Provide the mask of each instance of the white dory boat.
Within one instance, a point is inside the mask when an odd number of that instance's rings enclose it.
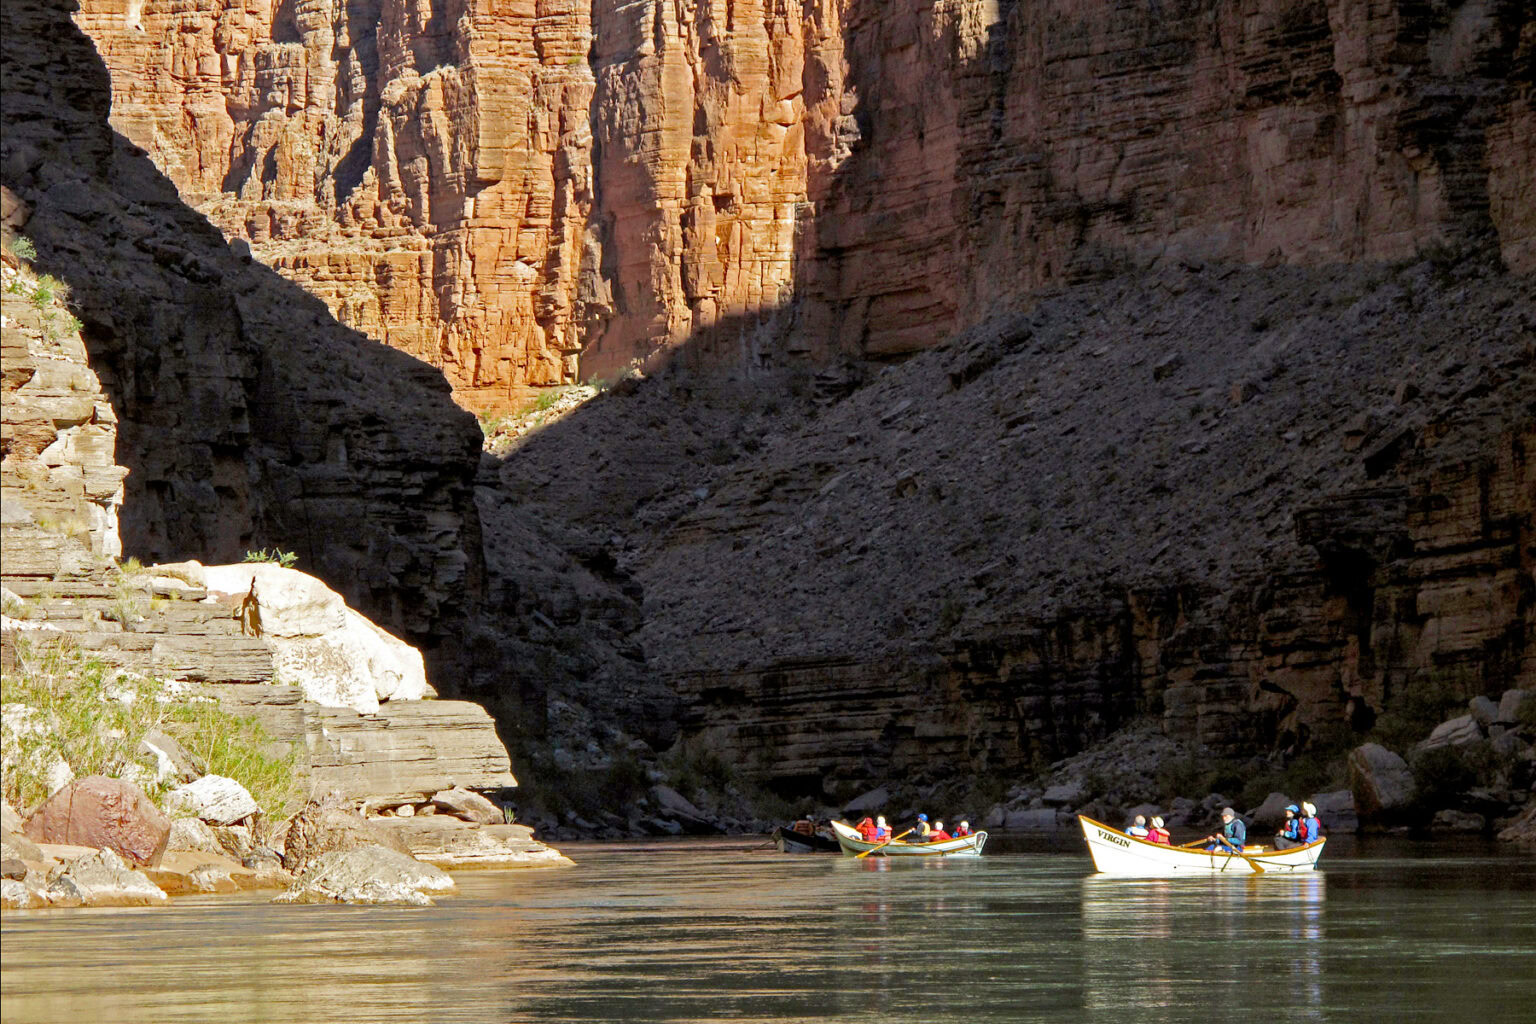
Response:
[[[1100,873],[1121,876],[1162,877],[1191,874],[1258,874],[1273,872],[1285,874],[1312,871],[1326,841],[1324,837],[1310,844],[1283,850],[1266,850],[1239,855],[1150,843],[1079,814],[1079,820],[1095,866]]]
[[[832,821],[832,826],[835,831],[844,855],[849,857],[874,850],[869,856],[904,856],[927,857],[979,856],[987,838],[987,833],[983,831],[967,836],[934,843],[910,843],[898,840],[888,843],[866,842],[854,828],[842,821]]]

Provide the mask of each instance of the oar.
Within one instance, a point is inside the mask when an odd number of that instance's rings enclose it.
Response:
[[[1265,873],[1265,868],[1254,858],[1241,852],[1240,850],[1224,840],[1218,840],[1228,848],[1228,859],[1218,873],[1223,873],[1233,857],[1241,858],[1250,864],[1255,874]]]
[[[856,855],[854,859],[862,859],[900,839],[911,832],[916,828],[910,829],[877,846]]]

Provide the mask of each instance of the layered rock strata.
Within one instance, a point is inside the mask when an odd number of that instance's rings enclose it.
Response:
[[[710,361],[764,363],[802,356],[901,357],[1044,291],[1132,266],[1186,259],[1275,264],[1405,258],[1441,246],[1488,245],[1514,270],[1536,267],[1531,12],[1522,4],[1477,0],[1455,6],[1279,0],[1240,5],[1209,0],[1166,9],[1117,0],[879,2],[863,0],[571,3],[298,4],[87,0],[78,17],[113,73],[114,120],[222,230],[327,302],[341,320],[444,368],[463,403],[479,407],[513,401],[517,387],[601,374],[687,340]]]
[[[117,463],[129,469],[121,528],[124,551],[147,562],[196,557],[208,562],[236,562],[247,548],[282,546],[387,629],[424,647],[431,668],[452,662],[482,585],[478,523],[471,492],[480,438],[472,417],[455,407],[440,371],[336,323],[323,304],[240,252],[188,207],[141,151],[107,125],[111,83],[90,42],[68,19],[69,3],[53,0],[4,10],[5,110],[3,180],[31,213],[14,227],[36,243],[36,265],[68,283],[86,349],[119,421]]]
[[[858,383],[841,400],[711,392],[684,372],[663,374],[626,397],[604,397],[521,444],[499,471],[505,496],[559,537],[642,598],[642,623],[629,639],[678,690],[684,748],[734,757],[785,792],[832,793],[879,781],[956,771],[984,777],[1028,771],[1086,747],[1137,715],[1157,714],[1170,735],[1212,752],[1243,754],[1333,749],[1427,688],[1458,701],[1527,684],[1536,650],[1531,450],[1536,331],[1529,281],[1471,261],[1403,266],[1254,271],[1218,266],[1136,275],[1075,291]],[[570,463],[593,467],[575,486],[557,472]],[[616,443],[623,422],[646,422],[645,435]]]

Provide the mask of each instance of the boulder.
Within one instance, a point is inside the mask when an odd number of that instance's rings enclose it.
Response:
[[[113,850],[140,866],[152,866],[158,862],[168,843],[171,822],[139,787],[125,781],[97,775],[76,781],[44,801],[25,824],[25,835],[36,842],[87,846]]]
[[[1471,717],[1482,730],[1486,730],[1499,719],[1499,705],[1486,696],[1480,695],[1470,698],[1469,707]]]
[[[410,855],[380,846],[370,845],[325,854],[314,861],[286,892],[276,898],[274,902],[302,903],[395,904],[432,905],[430,894],[450,893],[456,889],[452,880],[442,869],[417,861]]]
[[[1362,822],[1369,822],[1388,817],[1407,808],[1415,796],[1415,782],[1406,760],[1376,743],[1362,745],[1352,750],[1348,758],[1351,791],[1356,811]]]
[[[1060,807],[1072,807],[1080,803],[1086,796],[1084,784],[1078,780],[1070,780],[1045,789],[1041,799],[1045,804]]]
[[[26,861],[41,861],[46,858],[38,846],[21,834],[8,831],[0,834],[0,858],[10,859],[14,858]]]
[[[152,757],[156,761],[155,780],[161,783],[180,782],[189,784],[203,775],[204,767],[175,738],[158,729],[152,729],[141,738],[139,753]]]
[[[874,814],[880,812],[891,800],[891,795],[886,787],[882,786],[868,791],[856,797],[845,805],[843,809],[847,814]]]
[[[1426,751],[1448,746],[1463,745],[1479,741],[1483,738],[1483,732],[1473,715],[1469,714],[1450,719],[1438,725],[1426,739],[1415,745],[1414,751]]]
[[[1358,829],[1360,820],[1355,808],[1353,793],[1347,789],[1313,795],[1307,799],[1317,808],[1317,815],[1326,831],[1334,833],[1354,832]]]
[[[1483,815],[1455,809],[1442,809],[1435,814],[1431,824],[1432,830],[1465,833],[1481,832],[1487,827],[1487,822]]]
[[[212,830],[206,823],[196,818],[178,818],[173,821],[167,845],[167,853],[178,851],[186,852],[217,853],[222,852],[222,847]]]
[[[1510,727],[1520,724],[1522,714],[1530,713],[1531,705],[1536,704],[1536,689],[1511,689],[1504,692],[1499,703],[1497,722]]]
[[[20,833],[24,827],[24,819],[6,802],[0,802],[0,832],[9,833]]]
[[[0,877],[18,880],[24,879],[28,871],[27,865],[20,858],[0,856]]]
[[[1026,808],[1007,811],[1002,827],[1008,830],[1039,831],[1055,831],[1060,827],[1058,811],[1051,808]]]
[[[394,833],[373,822],[366,820],[334,800],[328,799],[309,804],[294,816],[288,828],[281,857],[282,868],[296,875],[304,871],[310,863],[329,853],[377,845],[408,855],[408,848]]]
[[[274,669],[284,680],[300,687],[308,700],[327,707],[347,707],[363,713],[377,712],[381,700],[415,700],[435,694],[428,685],[421,653],[346,606],[341,596],[313,576],[269,562],[206,567],[204,574],[210,596],[232,605],[245,601],[254,581],[261,634],[272,648]]]
[[[7,910],[30,909],[39,909],[49,904],[40,885],[21,879],[4,878],[0,883],[0,907]]]
[[[447,868],[509,868],[571,866],[572,862],[554,849],[532,838],[532,829],[517,824],[475,825],[448,815],[440,815],[432,818],[390,822],[382,826],[400,837],[414,857],[424,862]]]
[[[46,894],[50,903],[61,906],[146,906],[164,903],[168,897],[143,873],[134,869],[111,849],[104,848],[73,861],[49,882]]]
[[[168,851],[158,867],[145,870],[145,874],[160,889],[170,895],[209,893],[227,893],[250,887],[237,880],[237,876],[248,876],[254,873],[225,856],[197,851]]]
[[[1500,840],[1525,844],[1536,844],[1536,800],[1532,800],[1526,806],[1523,812],[1509,825],[1500,832],[1498,836]]]
[[[220,775],[205,775],[195,781],[173,789],[165,796],[167,807],[187,812],[212,825],[228,826],[260,812],[259,806],[247,790],[235,780]]]
[[[1288,805],[1295,804],[1299,806],[1299,802],[1280,792],[1271,792],[1258,807],[1248,812],[1246,816],[1252,825],[1267,828],[1277,828],[1282,824],[1285,818],[1284,810]]]
[[[487,824],[501,824],[504,820],[504,815],[500,807],[479,793],[459,787],[441,791],[434,794],[430,805],[438,811],[452,815],[465,821]]]

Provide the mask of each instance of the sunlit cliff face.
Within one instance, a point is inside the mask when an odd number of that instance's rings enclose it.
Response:
[[[1536,155],[1536,116],[1516,88],[1521,14],[1487,0],[1462,4],[1448,19],[1426,8],[1278,0],[1238,8],[1215,0],[1150,7],[1127,0],[1063,0],[1035,6],[956,0],[909,5],[860,0],[717,0],[703,4],[374,0],[365,4],[209,0],[192,11],[157,0],[86,0],[77,16],[113,73],[113,124],[145,149],[199,209],[270,264],[324,299],[341,320],[442,367],[465,405],[503,407],[526,387],[602,375],[684,342],[712,361],[766,363],[836,354],[885,359],[933,346],[954,330],[1047,289],[1125,266],[1175,258],[1307,262],[1404,257],[1426,247],[1491,233],[1512,269],[1536,262],[1536,226],[1528,169]]]

